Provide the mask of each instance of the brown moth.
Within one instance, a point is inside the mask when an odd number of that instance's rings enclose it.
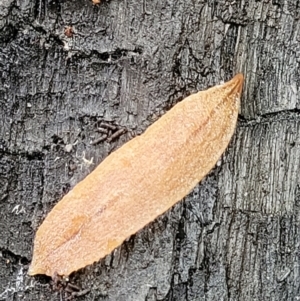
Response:
[[[243,74],[237,74],[234,78],[225,84],[216,86],[189,96],[175,106],[147,129],[141,136],[136,137],[111,154],[89,175],[72,189],[53,209],[48,215],[36,233],[32,263],[29,271],[29,275],[42,274],[52,276],[56,274],[65,275],[98,261],[120,245],[127,238],[141,229],[186,196],[214,166],[226,148],[235,130],[243,81]]]

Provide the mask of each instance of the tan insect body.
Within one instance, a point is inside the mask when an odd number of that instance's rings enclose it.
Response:
[[[197,184],[214,166],[226,148],[234,132],[238,115],[239,103],[243,82],[243,74],[238,74],[229,82],[189,96],[175,106],[146,130],[144,134],[133,139],[108,156],[92,173],[74,187],[53,209],[48,215],[36,233],[32,263],[29,271],[29,275],[42,274],[52,276],[56,273],[60,275],[67,275],[104,257],[121,244],[127,238],[138,231],[187,195]]]

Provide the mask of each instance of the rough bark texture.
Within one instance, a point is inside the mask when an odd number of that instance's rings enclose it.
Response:
[[[111,0],[95,6],[88,0],[58,1],[0,0],[0,251],[0,300],[58,300],[66,298],[64,293],[52,291],[47,277],[30,277],[26,275],[31,257],[33,239],[37,228],[45,216],[65,193],[92,170],[110,152],[130,139],[130,131],[137,135],[175,103],[189,94],[228,79],[237,72],[243,72],[246,78],[238,127],[234,138],[220,163],[187,198],[131,238],[105,259],[75,274],[70,280],[91,291],[78,300],[170,301],[176,300],[300,300],[300,118],[299,114],[300,54],[300,2],[296,0],[253,1],[171,0]],[[128,132],[112,142],[90,143],[99,137],[97,122],[106,121],[127,128]],[[64,32],[67,26],[73,26],[74,36]]]

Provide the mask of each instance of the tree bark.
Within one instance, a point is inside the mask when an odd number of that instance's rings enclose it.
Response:
[[[72,275],[70,281],[90,291],[78,300],[164,301],[179,300],[298,300],[300,296],[300,227],[300,182],[299,178],[300,148],[299,90],[300,78],[300,2],[293,0],[253,1],[155,0],[151,1],[121,0],[102,1],[96,6],[89,0],[60,1],[56,0],[25,1],[1,0],[0,5],[0,261],[0,300],[63,300],[70,295],[63,291],[53,290],[50,279],[44,276],[28,277],[27,270],[31,260],[34,234],[46,215],[62,196],[94,169],[108,154],[135,135],[142,132],[161,115],[185,96],[231,78],[235,73],[242,72],[246,76],[238,125],[233,140],[217,166],[185,199],[129,239],[106,258]],[[102,136],[96,129],[105,122],[128,130],[112,141],[93,142]]]

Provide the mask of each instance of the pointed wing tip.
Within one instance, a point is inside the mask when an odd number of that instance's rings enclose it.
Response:
[[[43,265],[39,263],[37,259],[36,259],[34,255],[33,258],[28,270],[27,274],[30,276],[40,275],[44,275],[51,276],[53,275],[50,275],[48,269]]]
[[[42,270],[37,268],[33,265],[31,264],[27,273],[29,276],[34,276],[38,274],[44,274],[46,273]]]
[[[233,78],[233,80],[238,81],[244,82],[242,81],[244,81],[244,77],[242,73],[237,73]]]
[[[42,269],[37,269],[34,267],[32,268],[30,267],[27,273],[29,276],[44,275],[48,276],[53,278],[53,275],[55,275],[55,273],[51,274],[47,271],[41,268]]]
[[[27,273],[29,276],[34,276],[38,274],[41,274],[36,272],[30,268]]]
[[[231,81],[233,81],[235,84],[240,94],[243,86],[244,78],[244,77],[242,73],[239,73],[237,74],[233,77]]]
[[[242,73],[238,73],[230,80],[226,83],[223,85],[225,86],[229,89],[227,90],[231,92],[229,93],[238,93],[239,97],[241,96],[242,89],[243,87],[244,77]]]

